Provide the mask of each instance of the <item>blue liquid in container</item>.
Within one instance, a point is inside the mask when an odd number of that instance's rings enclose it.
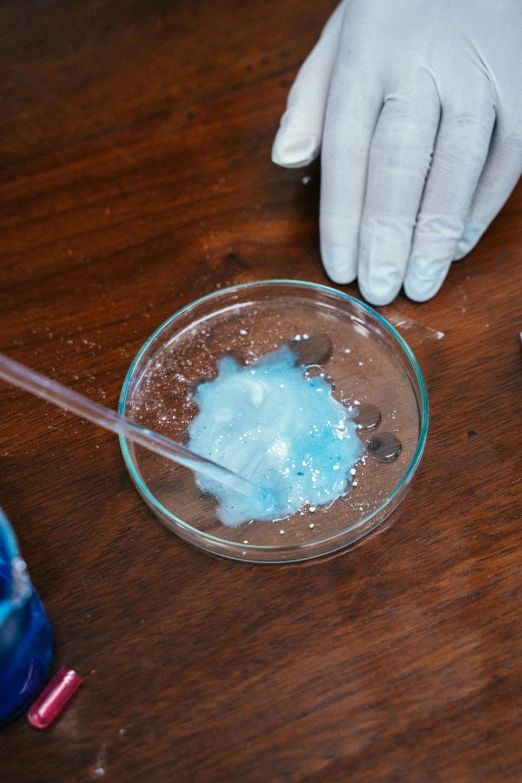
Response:
[[[16,540],[5,515],[0,510],[0,727],[11,720],[30,705],[43,685],[52,660],[53,640],[52,630],[42,604],[29,579],[25,565],[19,554]]]

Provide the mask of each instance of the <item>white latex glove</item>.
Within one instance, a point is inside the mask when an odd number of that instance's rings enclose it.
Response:
[[[307,166],[321,151],[321,204],[320,215],[321,255],[328,275],[337,283],[350,283],[357,277],[361,293],[370,303],[381,305],[392,301],[403,285],[409,298],[423,302],[437,293],[453,260],[462,258],[472,249],[509,196],[522,171],[522,0],[344,0],[329,20],[320,39],[296,77],[273,149],[273,161],[285,167]]]

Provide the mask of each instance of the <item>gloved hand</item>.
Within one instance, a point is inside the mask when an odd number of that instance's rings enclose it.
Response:
[[[344,0],[329,20],[320,39],[296,77],[273,149],[273,160],[284,167],[306,166],[322,151],[320,227],[322,259],[328,275],[337,283],[350,283],[357,277],[361,292],[368,301],[379,306],[392,301],[403,285],[408,297],[422,302],[437,294],[453,259],[460,259],[472,249],[511,193],[522,171],[522,0]]]

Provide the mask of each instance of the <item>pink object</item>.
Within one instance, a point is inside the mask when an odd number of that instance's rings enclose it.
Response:
[[[67,703],[83,682],[77,673],[62,666],[47,685],[31,707],[27,715],[28,722],[35,728],[43,729],[48,727],[60,714]]]

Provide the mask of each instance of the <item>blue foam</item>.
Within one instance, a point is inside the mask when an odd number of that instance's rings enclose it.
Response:
[[[245,497],[209,478],[197,476],[197,484],[204,491],[212,494],[218,501],[217,517],[226,525],[233,527],[252,520],[279,520],[290,516],[305,507],[317,507],[329,504],[348,491],[351,485],[350,470],[363,452],[350,411],[333,398],[330,385],[321,377],[306,378],[304,368],[296,365],[297,357],[288,347],[284,346],[252,364],[243,366],[230,356],[220,359],[217,379],[199,384],[194,399],[200,410],[189,428],[189,448],[248,478],[271,491],[255,497]]]

